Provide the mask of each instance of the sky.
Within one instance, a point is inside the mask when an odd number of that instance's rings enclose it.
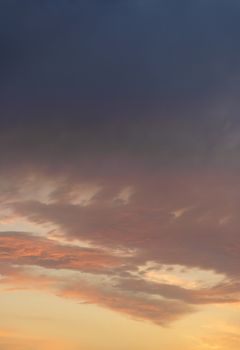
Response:
[[[240,3],[234,0],[0,0],[0,350],[238,350],[240,346],[240,146]]]

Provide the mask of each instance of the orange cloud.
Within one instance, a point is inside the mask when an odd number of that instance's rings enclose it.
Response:
[[[96,271],[109,268],[113,268],[121,265],[124,262],[119,258],[115,257],[104,251],[99,249],[84,248],[60,244],[55,241],[45,238],[41,238],[21,233],[0,233],[0,262],[4,263],[34,265],[58,269],[66,269],[90,271]]]

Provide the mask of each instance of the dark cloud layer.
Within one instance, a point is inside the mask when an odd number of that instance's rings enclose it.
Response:
[[[239,208],[239,161],[240,139],[239,110],[240,7],[237,1],[230,0],[94,1],[59,1],[1,0],[0,7],[0,186],[1,209],[17,220],[24,220],[38,228],[49,224],[55,227],[55,238],[71,242],[71,247],[49,240],[53,232],[47,232],[45,238],[24,235],[21,231],[0,234],[2,275],[14,276],[12,270],[17,263],[21,271],[21,280],[25,265],[57,270],[64,269],[90,273],[97,279],[101,273],[111,282],[106,288],[67,283],[56,291],[62,295],[75,297],[120,311],[132,316],[164,325],[193,310],[192,305],[239,301],[239,263],[240,249],[238,212]],[[206,272],[221,273],[226,280],[213,287],[190,289],[169,283],[158,283],[136,275],[141,267],[150,263],[200,269]],[[76,202],[82,191],[89,192],[90,199]],[[89,244],[94,248],[75,247],[76,240]],[[99,189],[90,194],[94,186]]]
[[[176,1],[123,1],[119,2],[71,1],[25,1],[20,3],[16,1],[2,1],[1,8],[2,63],[1,68],[3,78],[1,82],[2,97],[1,106],[1,148],[8,148],[7,162],[11,159],[31,162],[35,160],[43,165],[44,161],[66,162],[69,157],[71,163],[83,161],[89,156],[93,159],[100,156],[108,161],[110,157],[129,157],[131,161],[142,159],[155,164],[163,165],[181,161],[191,165],[235,163],[239,146],[236,133],[238,122],[239,30],[239,6],[236,1],[185,1],[180,4]],[[3,163],[4,153],[1,157]]]

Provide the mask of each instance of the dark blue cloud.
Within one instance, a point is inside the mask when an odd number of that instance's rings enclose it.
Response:
[[[163,103],[166,99],[175,100],[187,99],[192,96],[196,98],[226,82],[239,69],[238,64],[240,51],[239,36],[239,5],[233,1],[184,1],[180,3],[175,1],[110,1],[80,1],[24,1],[20,3],[16,1],[2,1],[1,6],[1,26],[3,49],[1,69],[9,72],[9,79],[27,90],[49,95],[65,96],[72,99],[83,98],[106,99],[112,98],[119,99],[149,98],[160,99]]]
[[[185,158],[192,163],[212,162],[213,158],[224,162],[230,155],[224,151],[229,143],[229,138],[238,128],[238,105],[240,42],[240,8],[237,1],[188,1],[154,1],[58,1],[2,0],[0,6],[1,19],[0,24],[1,50],[0,67],[1,76],[1,120],[4,148],[12,149],[13,154],[41,154],[42,159],[52,150],[52,156],[70,154],[75,156],[86,152],[92,154],[125,154],[150,158],[165,163]],[[234,158],[238,150],[238,145],[233,151]]]

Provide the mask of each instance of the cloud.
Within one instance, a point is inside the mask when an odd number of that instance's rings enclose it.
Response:
[[[19,232],[11,233],[0,233],[0,259],[1,263],[6,263],[14,265],[33,265],[59,269],[68,269],[86,271],[100,271],[105,269],[117,267],[122,263],[121,259],[113,256],[105,252],[98,249],[82,248],[74,246],[65,246],[51,240],[32,236]]]
[[[134,292],[143,293],[154,296],[161,296],[167,298],[171,300],[178,300],[186,303],[190,305],[218,304],[231,303],[236,303],[240,301],[239,282],[223,282],[216,285],[212,287],[199,287],[195,289],[185,288],[183,287],[165,283],[156,283],[136,278],[129,279],[122,279],[119,284],[119,288],[123,290],[128,290]]]
[[[139,319],[147,319],[158,324],[166,324],[205,305],[216,304],[239,303],[238,238],[239,219],[237,211],[239,199],[236,190],[238,186],[238,176],[227,170],[218,174],[217,180],[215,169],[187,172],[182,170],[175,174],[170,170],[158,171],[153,175],[148,168],[143,174],[129,176],[121,172],[117,180],[112,174],[98,177],[99,181],[89,181],[86,187],[80,174],[72,177],[66,172],[54,180],[53,174],[21,175],[18,181],[8,180],[8,190],[4,200],[5,205],[14,220],[23,219],[34,227],[46,227],[42,237],[21,232],[2,232],[0,238],[4,280],[14,288],[23,288],[27,285],[33,288],[43,288],[64,297],[69,296],[115,310]],[[53,271],[74,271],[80,274],[81,288],[77,279],[73,281],[71,275],[67,275],[63,284],[58,275],[53,278],[40,276],[36,271],[29,275],[25,267],[40,267]],[[186,284],[178,284],[178,273],[174,266],[180,266],[186,276],[192,274],[191,268],[201,269],[201,277],[191,277],[193,282]],[[159,276],[165,276],[160,266],[167,266],[171,269],[173,278],[150,281],[148,276],[151,271],[156,271],[156,266],[160,267]],[[125,201],[120,200],[119,195],[127,188],[132,188],[131,196]],[[16,264],[20,267],[20,271],[10,271]],[[85,198],[89,199],[78,202],[72,202],[77,198]],[[181,212],[182,216],[174,217],[173,212]],[[220,274],[221,280],[214,278],[216,273]],[[137,310],[142,303],[142,314]],[[166,316],[162,311],[165,307],[168,311]],[[33,200],[35,188],[37,199]],[[89,286],[89,278],[94,284]],[[187,212],[181,208],[188,208]]]
[[[165,326],[172,322],[177,320],[184,315],[191,313],[195,309],[184,302],[152,299],[136,294],[125,294],[117,290],[101,290],[86,286],[86,284],[84,287],[80,284],[67,287],[61,291],[60,295],[72,298],[81,299],[88,303],[95,304],[128,315],[132,318],[140,320],[150,321],[158,325]]]
[[[152,1],[148,2],[130,1],[82,1],[16,1],[2,0],[1,5],[2,20],[0,24],[1,46],[0,71],[2,75],[0,105],[0,184],[1,214],[3,218],[0,237],[0,256],[2,276],[13,286],[40,285],[64,296],[76,297],[142,319],[146,319],[164,325],[192,311],[195,305],[238,301],[240,244],[239,237],[239,152],[240,148],[239,99],[239,4],[235,1]],[[176,266],[186,269],[197,268],[205,272],[206,283],[209,277],[208,272],[221,274],[225,279],[214,286],[188,289],[170,282],[147,281],[140,268],[149,264]],[[69,275],[63,287],[55,286],[56,279],[28,275],[26,268],[43,268],[53,272],[90,274],[95,283],[94,288],[85,283],[73,283]],[[15,229],[7,229],[8,218],[15,222]],[[103,291],[98,278],[103,278],[108,285]],[[21,228],[28,224],[29,235]]]
[[[180,173],[176,176],[170,171],[166,173],[158,172],[154,176],[143,174],[131,178],[134,184],[134,192],[128,204],[116,201],[116,197],[122,187],[126,185],[130,178],[125,179],[124,174],[118,184],[114,179],[112,183],[104,184],[100,192],[93,196],[91,203],[87,205],[72,204],[67,201],[59,202],[45,203],[38,201],[20,201],[10,203],[11,207],[15,214],[39,225],[50,224],[57,228],[65,239],[77,239],[111,249],[122,249],[136,251],[135,264],[142,265],[148,261],[153,261],[163,264],[176,264],[216,271],[228,275],[229,277],[238,276],[238,263],[239,238],[238,231],[239,223],[237,211],[239,200],[236,190],[239,186],[237,176],[227,171],[218,175],[218,180],[214,170],[204,172]],[[192,208],[176,219],[171,213],[187,206]],[[223,224],[222,219],[228,216],[229,220]]]
[[[81,257],[81,253],[76,255],[74,260],[74,252],[81,252],[81,249],[74,247],[62,247],[56,244],[51,249],[51,242],[32,237],[32,238],[20,233],[16,234],[5,234],[1,235],[0,244],[1,251],[0,264],[1,283],[5,291],[9,292],[21,289],[28,289],[43,290],[55,294],[64,298],[72,298],[85,303],[95,304],[127,315],[137,320],[142,320],[149,321],[164,326],[193,311],[193,307],[181,301],[162,299],[155,299],[150,295],[141,295],[140,289],[137,294],[133,291],[125,292],[115,286],[114,279],[118,274],[117,268],[114,276],[114,264],[113,271],[109,271],[106,267],[99,266],[99,262],[93,259],[90,268],[85,255]],[[75,274],[64,273],[56,274],[56,269],[61,269],[71,271],[75,270]],[[101,273],[100,278],[96,278],[96,273]],[[45,267],[38,270],[38,266]],[[68,261],[70,255],[71,262]],[[76,273],[81,271],[81,275]],[[75,258],[78,263],[74,262]],[[81,267],[81,259],[83,264]]]

